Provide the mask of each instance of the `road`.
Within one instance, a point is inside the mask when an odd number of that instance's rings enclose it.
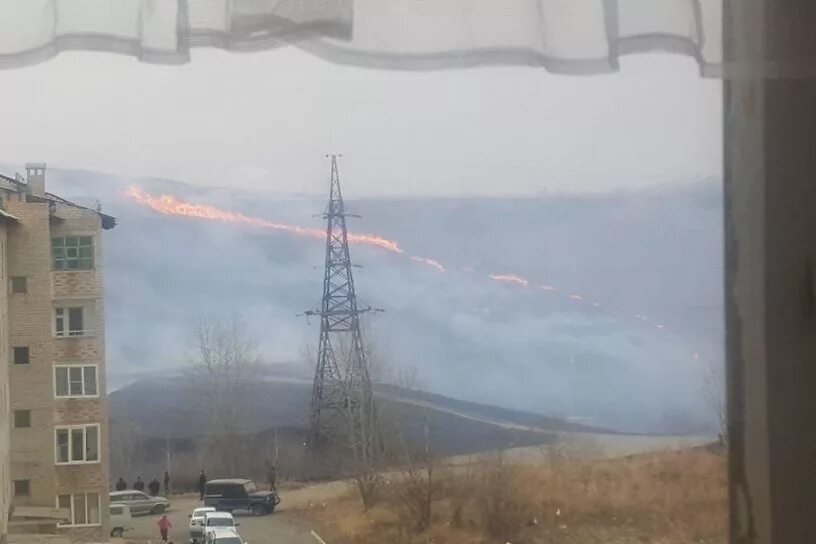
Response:
[[[237,516],[238,530],[244,540],[250,544],[319,544],[311,534],[311,528],[288,511],[296,506],[312,500],[330,497],[345,490],[345,486],[333,488],[330,483],[325,486],[312,486],[303,490],[294,490],[290,492],[281,492],[282,502],[272,515],[257,517],[247,514]],[[196,497],[172,497],[171,509],[167,513],[173,526],[168,539],[176,544],[189,544],[189,523],[188,514],[196,507],[201,505]],[[142,544],[146,543],[159,544],[160,540],[157,524],[159,517],[154,515],[133,518],[133,529],[125,533],[124,541]],[[292,499],[287,506],[287,497]],[[110,539],[114,542],[120,539]]]

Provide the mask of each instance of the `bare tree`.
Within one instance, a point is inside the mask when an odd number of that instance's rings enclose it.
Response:
[[[110,446],[111,460],[116,470],[120,471],[131,470],[142,467],[145,461],[145,439],[138,425],[132,422],[118,421],[112,421],[110,425]]]
[[[716,418],[719,429],[719,439],[721,443],[727,443],[728,437],[728,424],[726,403],[725,376],[725,366],[714,359],[710,359],[707,364],[703,378],[703,394],[706,402]]]
[[[208,430],[207,457],[215,461],[220,469],[227,470],[231,476],[235,475],[237,462],[241,455],[240,438],[247,426],[247,418],[251,415],[248,390],[258,373],[260,361],[257,341],[247,332],[244,322],[239,318],[234,316],[228,319],[218,319],[200,315],[192,324],[190,342],[190,380],[197,396],[201,401],[208,420]]]

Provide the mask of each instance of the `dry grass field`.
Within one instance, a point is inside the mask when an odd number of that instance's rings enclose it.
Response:
[[[486,455],[467,467],[435,466],[429,488],[426,470],[418,470],[411,475],[393,476],[383,483],[379,501],[367,512],[363,511],[358,497],[350,492],[341,497],[308,507],[303,512],[319,530],[326,541],[335,544],[427,543],[442,544],[522,543],[535,544],[599,543],[610,544],[724,544],[727,540],[727,498],[726,459],[722,454],[702,449],[650,453],[614,459],[588,459],[551,451],[546,463],[527,464],[501,455]]]

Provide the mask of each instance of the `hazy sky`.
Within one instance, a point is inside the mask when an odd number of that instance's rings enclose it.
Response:
[[[379,71],[335,65],[291,48],[261,53],[235,54],[212,50],[196,50],[191,65],[161,66],[140,63],[131,58],[97,53],[68,53],[44,64],[13,71],[0,71],[0,164],[42,160],[56,167],[90,169],[133,177],[164,177],[207,185],[229,185],[280,192],[324,192],[327,165],[322,155],[332,151],[344,153],[343,180],[347,195],[401,195],[528,194],[546,191],[600,191],[721,175],[721,83],[701,78],[692,59],[668,55],[626,57],[620,74],[590,77],[555,76],[540,68],[489,68],[421,73]]]

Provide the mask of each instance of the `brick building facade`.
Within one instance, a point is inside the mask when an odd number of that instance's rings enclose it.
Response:
[[[59,526],[59,532],[78,539],[102,541],[108,534],[107,519],[109,481],[108,432],[105,379],[105,338],[102,263],[102,230],[112,229],[116,221],[96,210],[80,206],[45,191],[46,164],[27,164],[25,178],[0,177],[0,254],[8,287],[0,297],[0,344],[7,342],[7,348],[0,351],[6,358],[8,393],[1,401],[8,402],[10,449],[9,487],[15,507],[45,507],[61,509],[66,518]]]

